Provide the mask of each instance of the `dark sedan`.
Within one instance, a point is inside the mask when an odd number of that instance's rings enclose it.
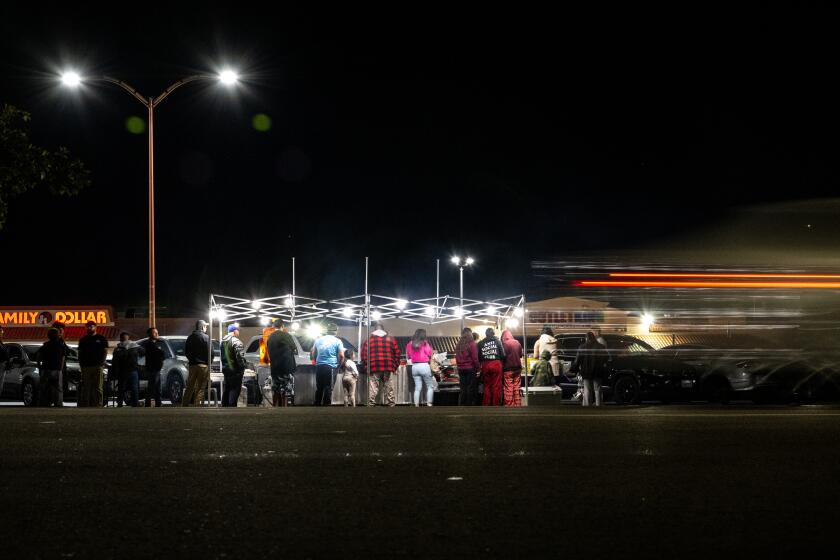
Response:
[[[607,334],[603,336],[607,347],[605,354],[606,374],[602,382],[602,389],[605,399],[613,399],[617,404],[634,403],[647,399],[666,401],[694,399],[697,395],[697,371],[689,364],[657,353],[651,346],[639,339],[626,335]],[[562,372],[558,383],[563,391],[564,398],[569,398],[577,389],[576,377],[570,370],[578,351],[585,339],[585,333],[557,335]]]

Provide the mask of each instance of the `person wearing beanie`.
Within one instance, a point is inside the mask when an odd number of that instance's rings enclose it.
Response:
[[[273,397],[272,406],[287,407],[290,401],[294,402],[294,374],[296,370],[296,361],[295,356],[297,349],[295,342],[286,325],[282,320],[278,319],[274,321],[274,330],[270,335],[266,343],[267,360],[270,364],[270,373],[272,381],[272,391]]]
[[[343,342],[336,336],[338,328],[335,323],[330,322],[326,326],[326,333],[315,340],[311,352],[311,356],[316,366],[316,381],[315,406],[330,406],[332,402],[332,395],[336,373],[345,360]]]
[[[224,377],[224,389],[222,393],[222,406],[227,407],[236,407],[240,396],[245,369],[247,364],[244,353],[244,346],[239,337],[240,332],[238,324],[231,324],[227,330],[227,334],[223,339],[221,345],[221,354],[222,370]]]

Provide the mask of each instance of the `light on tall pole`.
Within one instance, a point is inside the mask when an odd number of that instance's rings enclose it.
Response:
[[[149,268],[149,327],[155,326],[156,320],[155,281],[155,243],[154,182],[154,109],[171,93],[183,85],[198,80],[217,80],[228,87],[237,83],[238,75],[231,70],[225,69],[217,75],[205,74],[188,76],[174,83],[155,98],[150,97],[146,98],[135,89],[123,81],[107,76],[84,78],[74,71],[63,72],[60,78],[62,83],[68,87],[78,87],[84,82],[107,82],[121,87],[146,107],[148,114],[148,192]]]
[[[462,333],[465,325],[464,318],[465,312],[464,308],[463,283],[463,278],[464,268],[472,265],[476,261],[471,257],[462,260],[459,256],[453,256],[450,260],[453,264],[459,267],[460,275],[460,304],[459,308],[461,321],[461,331]]]

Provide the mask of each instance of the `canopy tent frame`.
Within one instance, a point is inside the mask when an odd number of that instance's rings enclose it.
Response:
[[[358,327],[358,349],[362,349],[362,328],[367,326],[367,339],[370,335],[371,323],[380,320],[401,319],[432,326],[462,319],[486,322],[491,319],[498,330],[506,326],[513,328],[522,327],[523,349],[527,369],[527,340],[526,299],[524,294],[503,297],[489,300],[463,299],[463,309],[460,304],[460,298],[448,295],[440,295],[438,282],[435,296],[416,299],[409,299],[368,293],[368,257],[365,261],[365,293],[332,299],[312,298],[295,294],[295,258],[292,259],[292,293],[252,299],[213,293],[209,294],[208,307],[209,329],[211,333],[215,321],[219,326],[219,341],[223,338],[224,325],[254,319],[260,320],[262,324],[267,324],[267,320],[279,318],[291,324],[322,319],[331,319],[356,323]],[[525,381],[525,403],[528,395],[528,379],[526,370]],[[212,364],[212,344],[208,363]],[[210,381],[208,380],[208,403],[210,392]]]

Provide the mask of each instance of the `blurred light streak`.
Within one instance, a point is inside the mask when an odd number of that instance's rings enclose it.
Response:
[[[599,281],[586,280],[576,281],[573,285],[580,287],[627,287],[650,288],[742,288],[765,289],[840,289],[840,282],[737,282],[715,281]]]
[[[754,279],[764,278],[793,279],[840,279],[840,275],[816,274],[736,274],[724,273],[720,274],[704,273],[609,273],[609,277],[638,278],[714,278],[745,279],[749,278]]]

